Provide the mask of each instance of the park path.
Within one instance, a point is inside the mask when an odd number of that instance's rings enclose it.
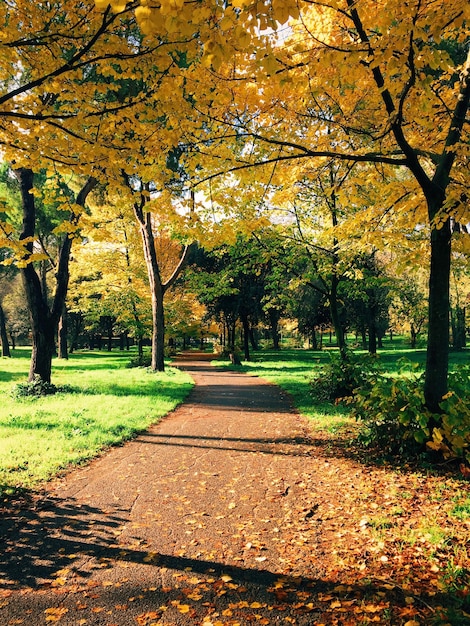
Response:
[[[307,424],[278,388],[259,379],[211,366],[205,355],[181,355],[176,364],[189,372],[196,384],[187,401],[167,417],[134,440],[107,452],[104,456],[48,485],[45,491],[4,511],[0,524],[3,546],[0,558],[0,625],[28,624],[33,626],[56,622],[65,626],[191,625],[298,624],[355,624],[333,608],[337,595],[345,592],[331,572],[332,537],[341,534],[348,550],[354,549],[353,534],[348,544],[348,528],[335,526],[335,518],[343,519],[355,495],[350,483],[338,475],[346,460],[336,462],[319,440],[311,441]],[[351,472],[367,471],[349,461]]]

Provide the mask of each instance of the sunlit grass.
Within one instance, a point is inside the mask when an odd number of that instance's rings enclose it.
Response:
[[[189,392],[192,382],[188,375],[170,367],[162,374],[139,368],[128,369],[129,353],[82,352],[72,355],[68,361],[54,360],[52,382],[58,386],[66,386],[70,392],[40,397],[14,397],[11,393],[15,385],[26,380],[29,367],[29,350],[17,350],[11,359],[2,358],[0,362],[0,490],[6,491],[18,488],[32,488],[73,463],[78,463],[97,455],[102,449],[130,438],[175,408]]]
[[[329,363],[332,354],[336,352],[336,348],[328,348],[321,351],[290,349],[278,351],[268,350],[252,352],[251,361],[243,361],[243,366],[234,366],[237,370],[261,377],[278,385],[289,394],[295,407],[312,422],[312,426],[317,430],[325,430],[329,432],[353,428],[357,425],[348,416],[348,408],[341,403],[337,404],[316,401],[312,398],[310,383],[322,365]],[[380,369],[390,375],[399,376],[419,375],[424,371],[426,356],[425,349],[412,349],[403,338],[397,337],[392,341],[387,339],[375,358]],[[451,352],[449,362],[450,371],[457,366],[469,363],[470,351],[464,350],[459,352]],[[353,350],[358,355],[368,355],[364,350]],[[227,363],[226,367],[233,367]]]

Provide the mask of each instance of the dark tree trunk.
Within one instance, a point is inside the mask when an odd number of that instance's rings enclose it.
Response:
[[[249,336],[250,342],[252,349],[256,351],[259,348],[256,333],[257,335],[257,329],[253,327],[250,323],[249,328]]]
[[[2,357],[11,357],[10,349],[9,345],[7,332],[4,312],[2,307],[0,303],[0,338],[2,349]]]
[[[15,172],[20,185],[23,213],[23,224],[20,240],[26,239],[24,260],[27,264],[21,270],[22,279],[28,305],[32,334],[32,353],[28,380],[32,381],[37,375],[45,382],[51,382],[52,359],[55,352],[55,332],[59,317],[51,320],[51,314],[42,289],[42,282],[29,259],[29,255],[33,253],[33,245],[32,240],[35,236],[36,212],[34,197],[31,192],[33,188],[33,172],[25,168],[21,168]]]
[[[28,380],[32,381],[36,376],[40,377],[42,381],[51,383],[52,359],[56,353],[55,346],[55,335],[56,325],[52,323],[48,317],[40,318],[34,315],[35,319],[32,323],[33,328],[32,335],[32,353]]]
[[[311,335],[312,349],[314,350],[318,350],[318,344],[316,331],[314,326],[311,331]]]
[[[58,357],[62,359],[68,359],[68,347],[67,343],[68,329],[68,316],[67,307],[64,305],[61,317],[60,317],[58,329]]]
[[[156,285],[155,284],[152,293],[152,315],[153,323],[152,346],[152,364],[151,366],[154,371],[159,371],[163,372],[165,368],[164,359],[165,335],[164,302],[164,293],[161,283],[160,283]]]
[[[249,335],[250,331],[250,327],[248,318],[246,315],[242,315],[243,335],[244,357],[246,361],[250,361]]]
[[[337,297],[338,281],[335,275],[332,280],[331,289],[329,296],[330,313],[336,337],[338,346],[342,360],[347,358],[345,337],[343,328],[341,323],[339,310],[338,295]]]
[[[232,353],[235,349],[236,322],[235,321],[231,322],[227,320],[227,346]]]
[[[71,330],[70,353],[77,349],[79,336],[83,329],[83,319],[81,313],[73,313],[72,316],[69,312],[68,317],[68,325]]]
[[[457,306],[452,312],[452,346],[455,350],[459,350],[463,349],[466,345],[465,311],[465,308]]]
[[[270,327],[271,335],[273,343],[273,349],[277,351],[280,349],[279,336],[279,323],[280,315],[278,310],[274,308],[270,308],[268,312],[270,323]]]
[[[427,407],[434,412],[440,412],[439,404],[448,389],[449,326],[451,242],[450,219],[439,229],[433,228],[431,232],[431,263],[429,283],[429,308],[427,352],[424,391]]]
[[[362,323],[360,329],[362,348],[363,350],[367,350],[367,335],[365,326]]]
[[[52,357],[55,353],[55,337],[67,294],[69,275],[69,264],[72,241],[69,237],[65,236],[60,247],[58,261],[55,273],[55,291],[51,308],[42,287],[41,279],[30,260],[30,256],[33,252],[33,241],[35,236],[36,212],[34,197],[32,193],[34,175],[30,169],[20,168],[14,172],[19,182],[22,200],[23,218],[22,229],[20,240],[26,240],[24,258],[25,265],[21,270],[22,278],[27,300],[32,330],[32,353],[29,376],[29,381],[33,380],[35,376],[39,376],[44,382],[51,382]],[[96,184],[96,179],[90,178],[81,189],[75,203],[83,207],[87,196]],[[71,217],[72,221],[78,219],[78,214],[74,213]]]
[[[377,354],[377,328],[376,319],[377,315],[376,310],[376,306],[373,304],[369,304],[368,309],[369,324],[368,325],[368,349],[369,353],[374,355]],[[371,296],[368,297],[371,298]]]
[[[368,352],[373,355],[377,354],[377,336],[375,328],[375,324],[372,323],[369,327],[368,338]]]

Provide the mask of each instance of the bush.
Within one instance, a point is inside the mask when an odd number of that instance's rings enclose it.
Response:
[[[131,358],[129,362],[126,366],[127,368],[146,367],[150,367],[151,365],[152,358],[150,353],[145,352],[141,355],[136,356]]]
[[[357,356],[348,351],[344,360],[339,353],[332,354],[330,363],[320,368],[316,377],[311,381],[310,386],[311,393],[314,399],[318,401],[333,401],[354,395],[356,389],[360,387],[364,388],[368,384],[368,380],[372,373],[377,370],[377,364],[375,358],[370,355],[364,356]]]
[[[352,402],[353,406],[352,415],[355,419],[362,422],[359,439],[365,446],[377,446],[384,454],[406,456],[413,455],[424,450],[425,441],[429,436],[428,425],[432,415],[425,407],[421,381],[420,377],[393,377],[379,374],[368,379],[366,385],[357,390]]]
[[[428,449],[441,452],[446,459],[455,458],[465,459],[470,463],[470,407],[468,401],[468,380],[470,367],[462,367],[449,377],[449,385],[452,390],[446,395],[441,404],[442,414],[431,413],[425,406],[423,376],[406,376],[402,373],[398,378],[381,374],[369,377],[365,385],[356,391],[354,398],[349,402],[353,405],[352,416],[363,423],[359,437],[363,444],[370,446],[377,446],[386,454],[405,456],[415,455]]]
[[[440,405],[443,410],[443,414],[439,415],[440,421],[431,429],[430,439],[427,443],[428,448],[442,452],[445,458],[460,458],[466,460],[470,465],[470,407],[469,394],[470,366],[462,366],[449,376],[449,386],[451,390],[444,398]]]
[[[230,360],[233,364],[238,365],[236,364],[241,364],[242,353],[238,347],[232,349],[226,346],[217,345],[214,348],[215,353],[218,360]]]
[[[12,396],[17,398],[26,397],[37,397],[55,394],[61,392],[69,392],[69,388],[55,386],[54,384],[44,381],[39,375],[35,374],[32,381],[29,381],[25,383],[20,383],[14,386],[12,390]]]

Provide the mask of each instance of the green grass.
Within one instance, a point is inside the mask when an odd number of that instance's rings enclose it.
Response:
[[[33,488],[69,466],[93,457],[105,448],[130,438],[169,412],[184,399],[192,386],[190,376],[171,367],[161,374],[139,368],[127,369],[130,353],[77,352],[68,361],[55,359],[53,365],[52,382],[58,386],[67,386],[70,392],[41,397],[13,397],[12,392],[15,384],[25,382],[28,373],[30,351],[26,349],[14,350],[12,359],[1,358],[0,366],[0,493],[22,488]]]
[[[289,394],[296,408],[312,421],[312,425],[318,430],[325,430],[329,432],[335,432],[339,429],[352,426],[353,422],[348,416],[348,408],[341,404],[319,403],[313,400],[310,391],[310,383],[319,367],[328,363],[334,347],[319,351],[296,349],[284,349],[280,351],[265,350],[252,352],[251,361],[244,361],[242,366],[234,367],[240,371],[262,377],[278,385]],[[397,337],[392,342],[384,340],[384,349],[379,350],[377,359],[381,369],[388,374],[396,376],[423,373],[427,352],[422,349],[411,349],[402,338]],[[470,363],[470,350],[467,349],[459,352],[451,352],[449,362],[450,369]],[[355,350],[355,354],[368,354],[361,350]]]

